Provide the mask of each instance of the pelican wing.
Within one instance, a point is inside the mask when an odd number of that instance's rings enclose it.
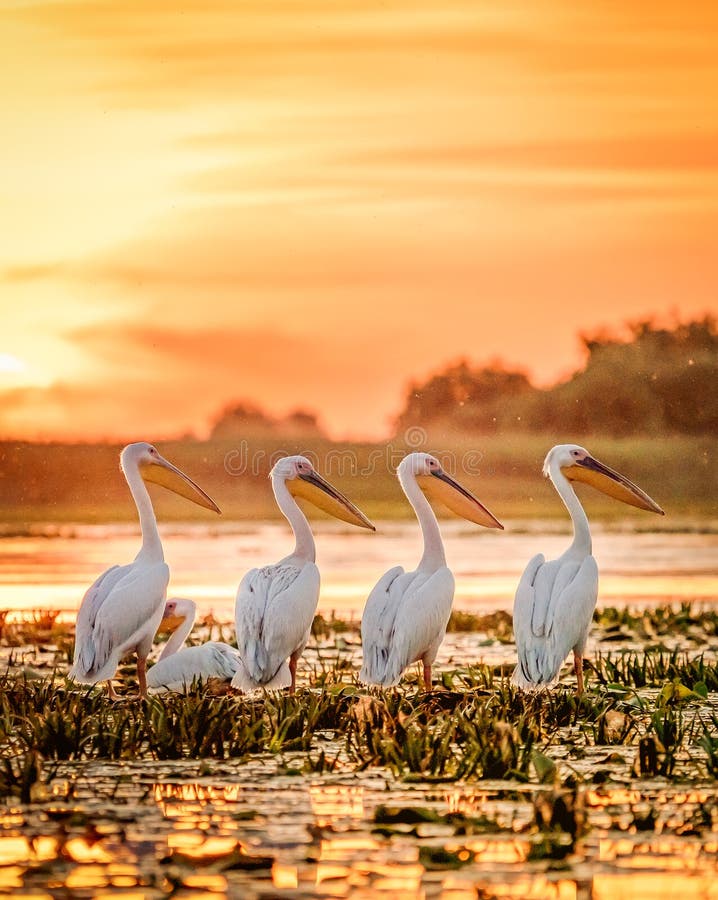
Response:
[[[518,663],[512,677],[514,684],[527,689],[550,686],[557,681],[561,666],[572,649],[583,650],[587,637],[596,603],[598,590],[598,570],[594,557],[588,556],[581,562],[570,559],[561,559],[545,563],[542,554],[530,560],[517,589],[514,605],[514,630],[517,647]]]
[[[156,691],[169,690],[182,690],[189,687],[199,679],[217,678],[226,681],[234,676],[240,664],[240,656],[236,649],[225,643],[212,641],[196,646],[188,647],[157,662],[149,671],[147,677],[148,688]]]
[[[318,601],[320,581],[319,570],[313,562],[300,567],[284,563],[249,571],[239,586],[235,608],[235,623],[238,648],[241,664],[232,681],[234,687],[246,691],[268,688],[276,689],[291,684],[287,660],[293,654],[302,650],[307,641]]]
[[[87,671],[91,668],[94,657],[94,645],[92,641],[92,634],[98,612],[114,587],[130,569],[131,565],[120,566],[116,564],[100,575],[87,590],[80,605],[76,620],[74,657],[73,662],[75,667],[82,671]]]
[[[401,583],[400,578],[406,574],[403,566],[395,566],[382,576],[372,590],[366,602],[361,619],[361,629],[364,664],[362,672],[368,667],[370,655],[372,659],[368,672],[376,672],[379,667],[383,668],[381,661],[387,657],[390,643],[394,620],[401,597]],[[374,683],[372,679],[361,679]]]
[[[128,652],[140,646],[148,650],[160,621],[169,577],[169,567],[164,563],[140,564],[136,563],[109,571],[105,580],[98,584],[98,592],[89,598],[87,613],[82,615],[82,627],[78,629],[74,664],[69,677],[87,683],[93,683],[112,677],[121,658]]]
[[[545,557],[540,552],[529,561],[521,577],[515,594],[513,610],[513,628],[517,646],[525,646],[532,636],[532,624],[536,603],[535,581],[538,571],[545,563]]]
[[[362,620],[363,665],[359,676],[363,682],[390,686],[398,683],[405,668],[419,658],[432,663],[445,632],[450,614],[454,591],[454,578],[448,567],[442,567],[433,573],[420,571],[405,573],[401,567],[396,567],[385,574],[372,591],[366,605]]]

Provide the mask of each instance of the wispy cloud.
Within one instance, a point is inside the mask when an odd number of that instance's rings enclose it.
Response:
[[[8,284],[29,282],[58,277],[64,275],[67,271],[67,266],[63,263],[57,263],[49,262],[26,265],[11,266],[4,269],[0,270],[0,280]]]

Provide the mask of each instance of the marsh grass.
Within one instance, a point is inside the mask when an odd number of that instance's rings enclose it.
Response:
[[[699,741],[699,745],[705,754],[705,763],[708,774],[714,778],[718,778],[718,719],[714,712],[710,716],[710,724],[704,723],[704,732]]]
[[[3,645],[11,647],[20,647],[30,645],[40,647],[51,646],[63,652],[67,645],[71,645],[73,634],[73,627],[70,623],[58,621],[61,614],[59,610],[39,610],[31,611],[18,618],[9,619],[9,611],[4,610],[0,612],[0,641]]]
[[[131,759],[245,759],[258,754],[304,753],[306,771],[366,770],[377,767],[389,769],[396,777],[455,780],[486,779],[543,780],[553,753],[563,756],[567,746],[633,746],[637,740],[653,739],[656,763],[644,765],[639,774],[673,776],[680,760],[692,758],[701,746],[706,753],[705,773],[715,776],[717,718],[696,715],[695,704],[680,698],[667,702],[662,695],[632,707],[609,692],[585,694],[581,699],[565,688],[542,694],[521,694],[504,680],[489,689],[408,694],[398,690],[371,695],[348,685],[337,691],[303,689],[294,695],[276,694],[257,699],[238,696],[206,697],[200,686],[184,695],[175,694],[143,700],[109,702],[100,691],[67,689],[55,683],[33,680],[8,672],[0,680],[0,718],[2,743],[7,759],[33,752],[48,760]]]
[[[642,652],[633,651],[603,654],[599,651],[591,663],[592,674],[598,683],[605,686],[615,685],[622,689],[656,686],[675,681],[691,690],[698,685],[704,685],[708,691],[718,691],[718,668],[715,662],[707,662],[704,653],[694,656],[684,651],[659,649],[651,652]]]
[[[621,608],[611,607],[596,609],[593,620],[602,630],[605,637],[613,631],[621,631],[632,634],[643,640],[654,640],[658,637],[674,636],[678,635],[701,639],[718,635],[718,614],[713,606],[702,607],[683,601],[677,607],[669,604],[635,609],[628,607]]]
[[[0,788],[8,793],[10,781],[25,784],[38,770],[30,755],[47,761],[207,759],[245,761],[255,757],[299,760],[300,769],[310,773],[388,771],[397,779],[439,781],[498,779],[519,782],[559,783],[568,777],[590,780],[599,775],[580,761],[604,747],[610,777],[718,778],[718,716],[714,708],[718,674],[712,653],[664,649],[598,651],[589,670],[588,691],[579,699],[569,686],[529,695],[518,691],[508,682],[509,667],[474,664],[439,671],[439,690],[419,693],[415,672],[409,672],[398,689],[371,691],[360,685],[342,647],[352,642],[359,623],[329,618],[315,621],[315,652],[303,687],[294,695],[279,693],[250,698],[234,694],[212,696],[199,683],[186,693],[111,702],[100,689],[81,688],[65,680],[66,648],[54,643],[57,671],[48,670],[45,678],[9,663],[0,677]],[[643,636],[690,634],[692,640],[706,648],[718,628],[716,612],[681,606],[639,611],[604,610],[596,615],[599,632],[618,626],[634,645]],[[493,631],[496,640],[505,639],[510,625],[505,616],[455,616],[455,627]],[[21,626],[24,641],[44,641],[58,624],[50,617],[34,616]],[[17,651],[16,633],[2,638],[10,660]]]

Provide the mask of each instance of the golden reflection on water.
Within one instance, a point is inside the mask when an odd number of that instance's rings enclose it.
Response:
[[[478,896],[503,900],[588,900],[593,896],[581,890],[574,880],[564,879],[553,881],[540,874],[536,875],[519,874],[510,880],[490,876],[485,879],[464,880],[461,875],[448,876],[439,900],[477,900],[477,885],[482,892]]]
[[[76,610],[86,587],[111,562],[129,561],[137,553],[138,527],[134,525],[78,526],[48,530],[52,538],[31,536],[2,539],[4,552],[0,557],[0,608]],[[718,593],[718,576],[715,570],[716,535],[695,533],[667,533],[641,534],[596,530],[602,565],[602,599],[619,604],[628,599],[679,600],[695,598],[712,601]],[[258,521],[251,527],[223,530],[176,524],[163,537],[167,559],[172,569],[174,590],[179,594],[201,599],[200,614],[213,610],[216,615],[229,621],[233,617],[237,553],[247,558],[272,559],[283,553],[287,538],[284,524]],[[499,565],[493,540],[476,542],[475,534],[449,519],[442,526],[452,547],[452,559],[458,583],[456,601],[461,608],[510,608],[517,582],[528,558],[540,547],[551,559],[565,550],[567,534],[556,534],[555,522],[532,521],[530,531],[508,529],[501,537],[502,552]],[[347,546],[363,538],[322,524],[323,535],[322,610],[359,613],[378,573],[415,553],[416,531],[414,523],[383,523],[384,539],[373,546],[371,562],[347,565]]]
[[[631,806],[641,801],[642,797],[641,791],[635,789],[621,788],[600,788],[598,789],[588,789],[585,793],[585,801],[587,805],[595,807],[618,806]],[[659,795],[655,801],[660,804],[670,803],[671,806],[680,807],[688,804],[701,805],[705,803],[711,795],[706,790],[694,789],[690,789],[683,791],[673,791],[669,794]]]
[[[282,864],[276,861],[272,867],[272,881],[275,888],[282,889],[290,889],[297,888],[299,883],[298,866]]]
[[[0,867],[26,862],[41,862],[55,859],[58,852],[59,842],[55,837],[37,837],[30,839],[24,836],[0,836]],[[3,825],[8,821],[3,818]]]
[[[160,806],[164,815],[171,817],[177,817],[206,812],[206,804],[238,803],[242,798],[243,790],[240,785],[227,785],[221,786],[190,783],[181,784],[175,783],[158,783],[154,785],[153,790],[154,799]]]
[[[614,839],[606,838],[599,840],[599,860],[604,861],[617,861],[625,868],[648,869],[659,867],[664,871],[677,870],[688,872],[701,868],[704,861],[713,855],[713,847],[684,838],[668,836],[642,840],[623,838]]]
[[[325,785],[310,785],[309,792],[312,810],[316,818],[317,825],[322,827],[331,824],[334,819],[344,817],[355,819],[360,819],[364,817],[363,788],[359,786]]]
[[[8,864],[0,863],[0,889],[5,890],[16,888],[21,888],[23,885],[23,876],[25,872],[24,867]]]
[[[587,790],[585,794],[585,801],[587,805],[595,807],[620,806],[631,806],[641,801],[641,791],[622,788],[613,788],[611,789]]]
[[[184,900],[208,900],[276,891],[278,896],[379,898],[391,896],[393,900],[476,900],[476,896],[517,900],[673,900],[680,890],[681,900],[718,900],[717,847],[715,838],[681,837],[664,824],[673,814],[680,821],[681,808],[701,806],[715,799],[715,791],[699,788],[657,790],[648,797],[638,789],[624,787],[587,790],[585,799],[594,821],[614,820],[625,810],[646,805],[661,811],[663,832],[602,832],[599,826],[565,865],[591,871],[581,880],[567,872],[546,871],[547,861],[531,862],[529,856],[537,835],[531,830],[516,830],[515,822],[525,820],[534,795],[530,789],[505,791],[462,785],[425,792],[415,789],[403,802],[438,805],[438,811],[503,819],[505,831],[459,835],[421,825],[416,833],[376,837],[370,831],[377,802],[402,803],[395,795],[386,799],[374,788],[351,784],[298,781],[277,787],[248,780],[245,784],[155,783],[150,793],[154,822],[146,826],[142,818],[148,807],[134,809],[135,820],[130,828],[100,814],[86,832],[34,837],[16,833],[25,825],[24,815],[13,808],[0,822],[10,833],[0,836],[0,893],[45,900],[46,894],[21,893],[35,865],[59,861],[54,881],[49,868],[42,868],[49,889],[69,896],[139,900],[149,866],[158,867],[160,858],[172,867],[156,877]],[[463,866],[455,870],[422,864],[419,847],[425,845],[446,850]],[[241,857],[252,857],[245,869]]]
[[[112,854],[106,850],[101,842],[91,843],[82,837],[77,837],[66,841],[63,847],[63,851],[72,861],[80,863],[111,863],[114,858]]]
[[[481,811],[486,799],[486,792],[482,791],[476,791],[463,786],[449,788],[445,795],[445,801],[447,805],[447,811],[450,813],[460,813],[469,816],[475,816]]]
[[[208,861],[212,858],[220,859],[235,851],[238,847],[238,840],[233,837],[209,837],[193,832],[169,833],[167,840],[168,850],[180,850],[185,858]]]
[[[489,863],[518,864],[522,863],[527,859],[531,844],[528,839],[507,839],[499,837],[494,837],[490,839],[468,839],[461,844],[474,854],[476,860],[483,863]]]
[[[109,886],[111,882],[105,868],[100,865],[91,864],[78,866],[69,873],[65,881],[65,886],[71,890],[80,890],[84,889]]]
[[[227,880],[223,875],[207,873],[203,873],[200,875],[189,875],[184,878],[184,885],[188,888],[197,888],[204,892],[207,891],[219,893],[221,896],[227,889]]]
[[[596,874],[593,879],[593,888],[591,900],[676,900],[679,896],[681,900],[718,900],[718,880],[715,875],[708,877],[688,877],[681,875],[661,872],[652,873],[617,875]]]
[[[319,858],[321,861],[332,860],[343,860],[348,853],[364,852],[377,850],[380,846],[378,842],[369,835],[355,834],[351,834],[342,837],[330,839],[323,839],[320,843],[321,852]]]
[[[424,873],[424,867],[418,863],[413,865],[391,864],[358,865],[359,870],[368,876],[373,890],[391,893],[398,900],[415,900],[420,894],[420,890]]]
[[[143,892],[138,892],[134,891],[130,892],[122,892],[112,891],[110,894],[98,893],[94,894],[94,900],[147,900],[147,894]],[[187,900],[186,894],[184,895],[182,900]],[[207,900],[206,896],[203,900]]]

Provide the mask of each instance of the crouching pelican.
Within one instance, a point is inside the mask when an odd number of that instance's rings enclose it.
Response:
[[[532,690],[549,687],[557,682],[561,665],[573,649],[578,694],[583,693],[583,656],[598,595],[598,568],[593,556],[588,518],[572,486],[572,482],[584,482],[626,504],[663,515],[663,510],[645,493],[628,479],[592,457],[585,448],[573,444],[553,446],[544,462],[543,475],[549,477],[568,510],[573,524],[574,538],[570,546],[558,559],[547,562],[543,554],[534,555],[525,569],[515,595],[513,621],[519,662],[512,676],[513,683],[523,689]]]
[[[219,513],[219,508],[204,491],[176,467],[161,456],[155,447],[144,442],[127,445],[121,453],[120,464],[139,514],[142,536],[142,546],[134,561],[128,565],[111,567],[94,582],[84,596],[77,617],[73,666],[68,676],[79,683],[90,684],[107,681],[111,698],[116,698],[111,681],[122,658],[132,652],[136,653],[140,696],[146,696],[146,661],[163,614],[169,575],[146,482],[157,483],[203,507]]]
[[[374,527],[361,511],[317,473],[309,460],[302,456],[291,456],[279,460],[270,473],[273,491],[279,508],[291,526],[295,537],[295,547],[292,553],[273,565],[253,569],[246,574],[239,585],[235,608],[235,624],[240,663],[232,682],[232,687],[246,692],[287,687],[293,692],[295,687],[297,661],[308,640],[319,597],[320,575],[315,562],[315,545],[311,529],[294,497],[303,498],[317,507],[346,522],[375,531]]]
[[[420,523],[424,541],[424,552],[416,571],[407,572],[400,566],[390,569],[379,581],[370,594],[363,613],[361,627],[363,651],[363,665],[359,677],[364,683],[391,686],[397,684],[405,668],[415,661],[422,660],[425,690],[430,690],[432,665],[445,634],[451,611],[454,592],[454,578],[446,563],[444,549],[437,519],[427,498],[441,502],[458,516],[485,527],[503,529],[502,525],[476,498],[445,472],[436,458],[424,452],[413,452],[403,459],[397,471],[399,481]]]
[[[169,690],[182,691],[192,686],[195,681],[212,678],[228,681],[232,679],[239,665],[239,655],[237,650],[224,642],[209,641],[197,646],[182,648],[193,627],[196,615],[196,605],[191,599],[171,598],[165,604],[163,616],[158,631],[171,631],[171,636],[167,641],[156,664],[150,668],[147,674],[147,684],[149,689],[156,692]]]

